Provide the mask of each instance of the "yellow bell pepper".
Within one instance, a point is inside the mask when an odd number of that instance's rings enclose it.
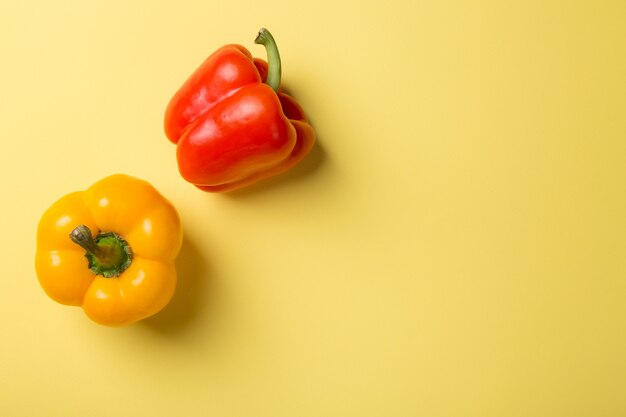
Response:
[[[36,272],[41,286],[50,297],[61,304],[81,306],[89,318],[103,325],[118,326],[129,324],[153,315],[166,306],[174,294],[176,283],[175,259],[182,244],[182,230],[178,214],[172,204],[147,182],[126,175],[116,174],[101,180],[84,191],[70,193],[57,201],[42,215],[37,232]]]

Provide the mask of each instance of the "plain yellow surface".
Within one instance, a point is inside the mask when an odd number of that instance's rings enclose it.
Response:
[[[313,1],[66,1],[3,0],[0,6],[0,107],[2,146],[0,152],[1,238],[0,321],[0,415],[5,416],[342,416],[626,416],[626,3],[622,1]],[[177,263],[181,281],[173,302],[159,316],[126,328],[112,329],[91,323],[80,309],[57,305],[40,290],[34,271],[35,230],[41,213],[58,198],[117,171],[148,180],[179,207],[186,238]],[[284,85],[303,105],[318,133],[318,146],[301,166],[280,178],[229,196],[204,194],[178,176],[174,149],[162,132],[162,114],[171,95],[205,57],[224,43],[241,43],[263,58],[265,50],[252,42],[261,25],[273,31],[283,56]]]

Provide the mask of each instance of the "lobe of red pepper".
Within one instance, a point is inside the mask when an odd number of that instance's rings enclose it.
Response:
[[[289,95],[279,92],[278,95],[283,112],[295,129],[296,135],[296,142],[291,152],[284,160],[270,168],[253,173],[248,176],[237,181],[219,184],[207,185],[195,184],[199,189],[209,192],[227,192],[242,188],[264,179],[277,175],[287,171],[296,165],[307,155],[314,145],[315,139],[315,133],[312,127],[308,122],[304,112],[297,102]]]
[[[166,109],[164,126],[166,135],[171,142],[177,144],[186,127],[220,101],[226,98],[245,85],[263,82],[263,77],[267,72],[267,65],[263,60],[253,59],[251,53],[241,45],[228,45],[219,49],[209,56],[191,76],[184,83],[171,99]]]

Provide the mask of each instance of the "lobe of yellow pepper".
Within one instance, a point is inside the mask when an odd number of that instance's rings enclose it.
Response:
[[[35,259],[36,272],[41,286],[50,297],[61,304],[81,306],[89,318],[101,324],[112,326],[119,326],[132,323],[155,314],[165,307],[174,294],[177,276],[174,262],[182,243],[182,230],[179,217],[173,205],[147,182],[127,175],[117,174],[99,181],[84,191],[70,193],[57,201],[42,215],[37,232],[37,249]],[[93,234],[111,233],[122,238],[132,250],[132,260],[118,276],[105,277],[90,270],[90,262],[84,249],[71,240],[70,235],[81,224]]]

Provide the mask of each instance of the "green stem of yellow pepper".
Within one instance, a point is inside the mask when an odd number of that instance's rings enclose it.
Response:
[[[89,262],[89,269],[96,274],[109,278],[118,276],[132,263],[132,251],[128,243],[120,236],[112,232],[100,233],[94,239],[89,228],[84,225],[78,225],[70,234],[70,239],[75,243],[82,247],[86,251],[85,255]]]

